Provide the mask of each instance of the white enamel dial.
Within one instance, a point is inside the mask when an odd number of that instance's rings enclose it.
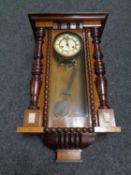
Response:
[[[79,52],[81,49],[81,42],[78,36],[74,34],[68,33],[63,33],[56,37],[54,44],[54,48],[56,52],[62,56],[66,57],[66,58],[74,56],[79,53]]]

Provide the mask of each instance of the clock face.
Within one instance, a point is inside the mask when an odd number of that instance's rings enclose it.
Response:
[[[76,55],[80,52],[81,48],[81,42],[79,36],[75,35],[77,34],[71,33],[63,33],[59,35],[55,38],[54,44],[54,48],[57,53],[62,56],[66,59],[67,59]]]

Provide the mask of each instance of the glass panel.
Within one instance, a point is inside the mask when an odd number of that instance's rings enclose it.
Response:
[[[61,56],[56,54],[54,50],[53,50],[51,59],[50,72],[50,79],[49,98],[49,122],[48,126],[51,127],[87,127],[88,125],[88,113],[87,102],[86,83],[85,70],[84,59],[83,44],[81,39],[79,39],[81,45],[81,49],[79,53],[75,56],[71,58],[65,58]],[[63,45],[64,45],[64,41],[62,40]],[[73,43],[72,46],[73,48]]]

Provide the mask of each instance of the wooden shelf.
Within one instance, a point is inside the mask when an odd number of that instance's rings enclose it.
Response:
[[[32,126],[34,127],[28,127],[25,126],[21,127],[17,127],[16,131],[18,132],[16,133],[43,133],[44,129],[43,127],[36,127]]]
[[[94,128],[95,133],[114,133],[121,132],[121,127],[101,127],[99,126]]]

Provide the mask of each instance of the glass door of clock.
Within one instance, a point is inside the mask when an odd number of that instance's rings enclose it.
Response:
[[[49,117],[48,126],[51,127],[87,127],[89,124],[88,104],[87,91],[87,86],[85,72],[84,53],[83,42],[81,36],[77,34],[74,33],[76,32],[66,32],[66,33],[59,31],[53,33],[53,37],[52,50],[50,61],[49,86],[48,117]],[[72,56],[67,56],[70,55]]]

